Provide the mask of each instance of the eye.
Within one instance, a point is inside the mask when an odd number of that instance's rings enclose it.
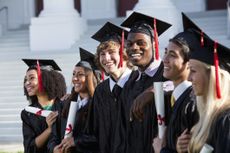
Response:
[[[136,42],[138,46],[146,46],[148,44],[146,42],[142,40],[139,40]]]

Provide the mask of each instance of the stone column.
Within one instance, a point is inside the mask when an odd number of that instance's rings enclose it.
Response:
[[[51,50],[55,51],[62,50],[66,50],[70,49],[73,44],[79,39],[82,34],[86,31],[87,27],[86,21],[82,18],[81,18],[79,14],[74,8],[74,1],[72,0],[44,0],[44,8],[40,14],[39,17],[31,19],[30,32],[30,47],[32,51],[44,51]]]
[[[183,31],[182,24],[181,15],[180,13],[175,6],[171,1],[172,0],[139,0],[139,1],[135,6],[133,10],[134,11],[138,12],[155,17],[159,19],[167,22],[173,25],[170,29],[169,29],[163,34],[159,37],[159,43],[161,50],[161,56],[163,55],[164,49],[167,46],[169,39],[176,35],[178,32]],[[132,13],[132,11],[128,11],[127,14],[128,15]]]

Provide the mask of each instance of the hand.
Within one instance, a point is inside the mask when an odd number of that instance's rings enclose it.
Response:
[[[134,118],[140,120],[138,121],[142,121],[144,117],[144,109],[147,105],[151,104],[153,100],[154,94],[153,86],[151,86],[139,95],[137,96],[132,105],[130,111],[130,120],[131,122]]]
[[[69,152],[71,147],[75,146],[74,139],[73,137],[69,137],[64,139],[63,139],[61,143],[62,148],[61,149],[62,152],[64,153],[68,153]]]
[[[63,101],[67,100],[70,96],[70,94],[65,94],[61,99],[61,101]]]
[[[188,129],[185,129],[183,133],[177,138],[176,149],[178,153],[183,153],[188,151],[188,145],[191,138],[191,134],[189,132],[188,134]]]
[[[155,153],[160,153],[160,152],[164,145],[162,144],[164,144],[163,139],[161,139],[158,137],[157,137],[153,139],[152,147],[153,147]]]
[[[55,122],[58,115],[58,114],[57,110],[56,112],[51,112],[46,118],[46,122],[48,126],[48,128],[51,128],[54,122]]]
[[[61,148],[61,144],[60,144],[56,146],[55,145],[53,152],[54,153],[62,153]]]

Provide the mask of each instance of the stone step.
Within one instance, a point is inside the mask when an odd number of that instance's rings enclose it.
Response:
[[[22,134],[14,134],[16,135],[12,134],[13,135],[9,134],[3,134],[5,135],[0,135],[0,143],[14,143],[15,142],[20,143],[18,142],[22,143],[23,142],[23,138]]]
[[[21,112],[23,108],[6,108],[8,109],[4,108],[0,108],[0,115],[7,115],[5,114],[14,115],[20,115]]]

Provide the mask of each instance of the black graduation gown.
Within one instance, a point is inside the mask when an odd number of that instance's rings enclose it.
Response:
[[[36,115],[32,113],[22,110],[21,115],[22,122],[23,138],[24,152],[27,153],[48,153],[47,146],[48,141],[42,148],[37,148],[35,142],[35,138],[38,136],[48,127],[46,122],[46,118],[41,116]],[[60,115],[62,107],[62,102],[58,101],[56,101],[53,105],[51,110],[54,111],[58,111]],[[32,104],[29,106],[40,108],[42,109],[41,105],[37,103],[33,104]],[[58,118],[57,120],[59,120]]]
[[[211,131],[209,133],[209,137],[207,143],[213,147],[214,149],[215,150],[211,153],[230,153],[230,110],[228,107],[228,109],[220,113],[220,114],[217,118],[213,123],[211,127]]]
[[[145,112],[143,121],[141,122],[135,120],[131,122],[129,121],[130,109],[132,105],[135,98],[145,90],[151,86],[153,86],[153,82],[162,82],[167,80],[163,77],[163,64],[162,61],[157,71],[153,77],[150,77],[146,75],[145,74],[144,78],[140,78],[140,80],[136,81],[137,77],[139,73],[140,72],[136,71],[132,75],[129,81],[125,85],[121,96],[122,100],[122,115],[123,115],[122,119],[122,123],[120,127],[125,129],[124,133],[126,142],[125,143],[125,151],[123,152],[130,153],[151,153],[153,152],[152,145],[152,141],[154,137],[156,137],[158,132],[157,117],[156,111],[155,104],[153,103],[149,106],[145,108]]]
[[[177,139],[186,128],[189,130],[196,124],[199,118],[199,117],[196,105],[196,100],[192,87],[188,87],[183,93],[177,100],[175,103],[175,104],[172,109],[172,113],[170,117],[168,127],[167,125],[166,138],[166,147],[162,148],[161,153],[177,153],[176,148],[176,143]]]
[[[71,149],[71,152],[76,153],[86,153],[90,152],[96,148],[94,145],[97,144],[96,139],[88,134],[88,129],[89,109],[91,106],[92,99],[89,99],[88,103],[77,111],[74,125],[73,134],[75,145],[76,146]],[[64,137],[67,120],[67,118],[61,117],[61,123],[60,125],[54,124],[48,145],[48,148],[49,152],[53,152],[54,147],[57,145],[59,145]]]
[[[93,99],[93,119],[94,117],[93,123],[94,133],[97,139],[98,139],[99,145],[100,153],[110,153],[117,152],[114,150],[118,149],[119,145],[120,142],[116,141],[120,141],[119,136],[119,131],[117,127],[119,127],[120,121],[120,117],[121,105],[119,93],[117,96],[111,92],[109,84],[109,78],[98,85],[96,88]],[[122,89],[120,89],[120,94],[122,91]]]

